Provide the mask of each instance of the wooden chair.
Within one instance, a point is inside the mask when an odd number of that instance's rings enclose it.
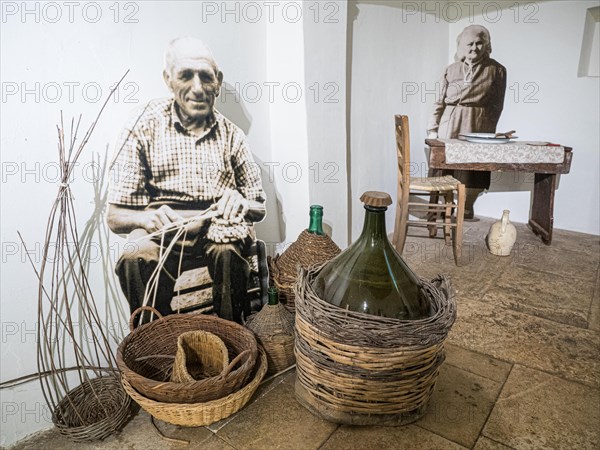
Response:
[[[178,277],[174,289],[174,296],[170,307],[175,311],[188,312],[195,311],[199,313],[209,313],[213,312],[212,295],[212,281],[205,263],[196,267],[186,270]],[[250,306],[253,312],[261,309],[268,299],[268,291],[269,276],[265,243],[261,240],[256,239],[245,255],[246,259],[255,258],[255,264],[251,264],[251,270],[248,284],[246,301]]]
[[[409,122],[408,116],[402,115],[395,115],[395,121],[398,167],[398,186],[396,210],[396,218],[392,242],[398,252],[402,254],[406,238],[408,226],[428,226],[430,237],[435,237],[438,228],[443,228],[445,242],[449,245],[452,241],[455,263],[459,265],[461,256],[462,244],[462,235],[465,199],[465,185],[451,176],[420,178],[411,178],[410,171],[410,145]],[[426,220],[409,220],[409,213],[416,210],[426,214]],[[428,196],[435,202],[411,202],[409,197]],[[453,202],[456,194],[457,202]],[[443,221],[438,221],[439,216]],[[442,199],[441,203],[436,199]]]

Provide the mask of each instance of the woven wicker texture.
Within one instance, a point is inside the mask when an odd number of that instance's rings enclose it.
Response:
[[[410,185],[411,189],[421,190],[430,192],[433,191],[440,191],[457,189],[457,187],[461,182],[449,175],[443,177],[427,178],[410,178]]]
[[[257,341],[253,333],[239,324],[216,317],[200,314],[173,314],[143,325],[131,332],[120,344],[117,353],[117,363],[123,377],[138,391],[145,396],[160,402],[187,403],[204,402],[220,398],[238,389],[246,382],[252,371],[258,355]],[[225,343],[231,360],[229,372],[223,377],[213,377],[186,383],[169,382],[177,346],[178,337],[183,333],[197,330],[208,331],[218,336]],[[232,364],[238,364],[237,367],[231,368]]]
[[[296,241],[289,246],[282,254],[277,256],[270,261],[270,270],[274,283],[279,291],[280,299],[286,306],[292,310],[295,308],[295,295],[293,287],[297,279],[299,267],[306,269],[313,265],[319,265],[329,261],[340,253],[341,249],[326,235],[320,235],[309,233],[305,229],[298,237]]]
[[[200,330],[183,333],[178,337],[177,344],[177,351],[173,365],[171,381],[180,383],[203,379],[222,375],[224,376],[228,368],[229,362],[228,350],[223,341],[219,337],[212,333]]]
[[[439,276],[431,282],[421,280],[431,304],[431,315],[427,319],[410,321],[386,318],[345,310],[324,301],[316,296],[310,285],[319,269],[314,268],[308,271],[302,270],[296,287],[296,338],[295,349],[297,364],[296,394],[299,401],[312,412],[334,422],[358,425],[401,425],[415,421],[425,413],[444,355],[443,344],[456,318],[456,311],[453,288],[445,277]]]
[[[267,372],[268,365],[265,351],[260,347],[259,361],[256,365],[251,375],[251,381],[240,389],[229,395],[215,400],[203,403],[168,403],[158,402],[143,396],[132,387],[124,376],[122,380],[124,388],[134,401],[155,418],[172,424],[191,427],[206,426],[230,416],[240,410],[250,399]]]
[[[254,332],[258,340],[265,350],[267,355],[269,366],[268,375],[276,373],[294,364],[295,360],[294,351],[294,315],[289,311],[280,303],[274,305],[264,305],[261,311],[249,317],[245,326]]]
[[[131,400],[123,389],[119,380],[113,376],[105,376],[86,381],[69,392],[65,396],[58,404],[52,415],[52,420],[60,433],[77,442],[99,440],[103,439],[123,427],[131,413]]]

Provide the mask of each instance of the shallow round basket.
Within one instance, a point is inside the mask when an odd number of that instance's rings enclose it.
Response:
[[[448,280],[441,276],[430,282],[422,280],[424,290],[431,303],[430,316],[421,320],[398,320],[349,311],[323,301],[312,290],[311,283],[319,269],[314,268],[308,271],[301,271],[296,288],[296,335],[295,348],[297,371],[295,390],[298,401],[316,415],[333,422],[355,425],[404,425],[415,421],[424,415],[438,375],[439,368],[445,357],[443,343],[457,316],[453,290]]]
[[[132,399],[151,415],[157,419],[176,425],[189,427],[206,426],[230,416],[243,408],[250,399],[267,372],[268,365],[266,355],[262,347],[259,352],[259,361],[252,374],[250,382],[238,390],[225,397],[202,403],[171,403],[157,402],[142,395],[134,389],[124,376],[122,380],[123,386]]]
[[[123,377],[139,392],[149,398],[160,402],[187,403],[205,402],[223,397],[236,390],[246,383],[257,360],[258,350],[256,338],[251,331],[236,323],[214,316],[199,314],[175,314],[163,317],[155,310],[159,319],[143,325],[132,331],[120,344],[117,351],[117,363]],[[183,333],[197,330],[208,331],[222,339],[227,348],[230,360],[237,364],[223,377],[213,377],[186,383],[179,383],[170,381],[172,367],[177,350],[177,339]]]
[[[132,413],[131,400],[116,376],[105,376],[86,381],[67,393],[63,399],[58,403],[52,415],[52,420],[60,433],[77,442],[100,440],[123,428]]]

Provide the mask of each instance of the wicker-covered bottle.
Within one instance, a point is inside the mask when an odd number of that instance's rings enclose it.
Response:
[[[322,299],[344,309],[398,319],[423,319],[429,315],[429,304],[423,294],[420,281],[389,242],[386,231],[385,220],[385,212],[392,201],[388,194],[369,190],[361,196],[365,210],[365,218],[363,230],[359,238],[347,249],[323,267],[313,282],[315,293]]]
[[[264,305],[261,311],[249,317],[245,326],[249,329],[253,331],[266,352],[268,363],[268,370],[267,374],[272,374],[277,373],[287,368],[295,363],[294,350],[294,315],[278,302],[278,289],[273,286],[268,289],[268,304]]]
[[[295,242],[290,245],[282,254],[275,257],[270,263],[270,267],[273,281],[279,292],[281,301],[290,309],[294,310],[294,297],[293,286],[296,281],[299,267],[306,268],[312,265],[317,265],[325,263],[340,253],[341,249],[337,246],[329,236],[324,233],[322,228],[323,206],[313,204],[310,208],[310,221],[308,229],[303,230]]]

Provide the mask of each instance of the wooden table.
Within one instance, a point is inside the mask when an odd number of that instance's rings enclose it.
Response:
[[[429,160],[430,176],[441,176],[442,169],[459,170],[486,171],[513,171],[535,173],[532,206],[528,225],[536,235],[540,236],[545,244],[550,245],[552,241],[554,196],[558,174],[567,174],[570,170],[572,158],[572,148],[564,146],[564,159],[562,163],[470,163],[451,164],[446,163],[445,148],[444,142],[434,139],[426,139],[425,142],[430,148]]]

